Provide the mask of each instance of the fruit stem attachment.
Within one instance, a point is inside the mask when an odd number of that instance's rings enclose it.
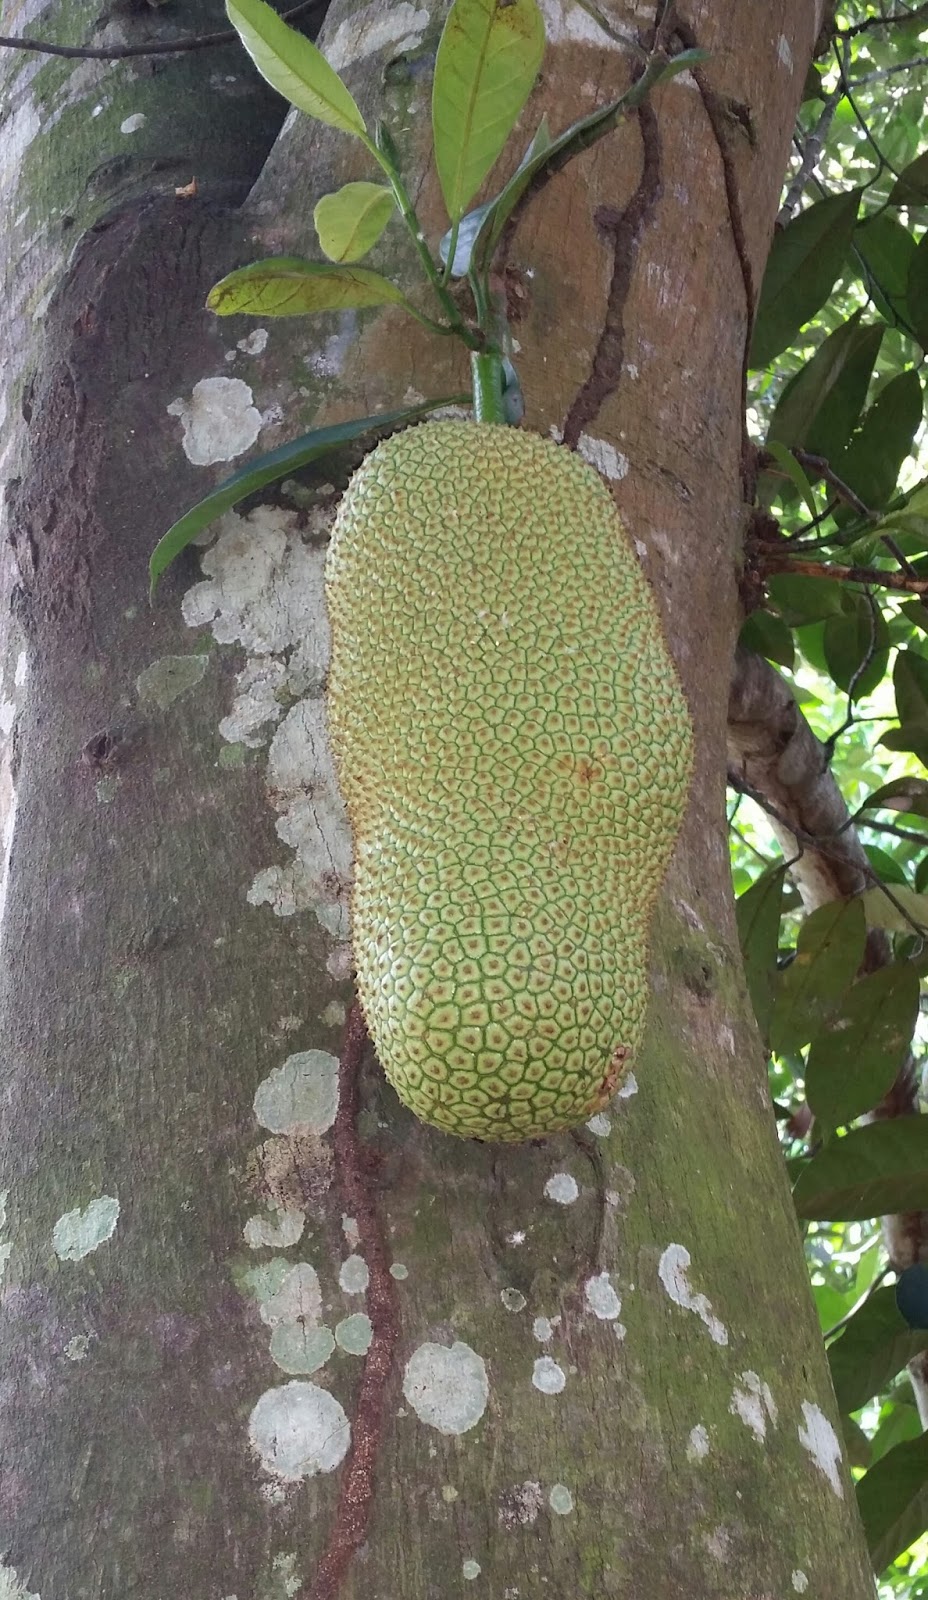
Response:
[[[360,135],[362,143],[387,177],[398,208],[411,237],[426,276],[440,303],[453,332],[472,350],[478,347],[479,338],[466,324],[434,261],[425,239],[419,219],[398,168],[386,152],[380,149],[375,142],[365,135]]]
[[[498,350],[471,352],[471,368],[475,415],[478,422],[504,424],[511,419],[507,418],[504,400],[504,374],[502,357]]]

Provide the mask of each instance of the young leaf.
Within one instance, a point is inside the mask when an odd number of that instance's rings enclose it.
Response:
[[[206,306],[218,315],[251,314],[265,316],[289,316],[372,306],[385,303],[408,304],[401,290],[379,274],[363,267],[326,265],[295,258],[280,257],[262,260],[228,274],[210,289]]]
[[[873,1292],[853,1316],[840,1336],[829,1345],[828,1357],[838,1405],[842,1412],[856,1411],[872,1397],[886,1388],[905,1365],[924,1345],[924,1338],[918,1340],[897,1308],[895,1287],[882,1287]]]
[[[227,13],[257,69],[268,82],[295,107],[314,118],[350,134],[366,135],[366,125],[351,94],[317,47],[305,36],[288,26],[264,0],[226,0]]]
[[[905,963],[894,963],[857,980],[846,993],[838,1009],[812,1041],[805,1071],[806,1095],[813,1113],[828,1129],[842,1126],[875,1107],[889,1090],[907,1054],[918,1013],[920,981],[913,967]]]
[[[821,1028],[824,1021],[835,1009],[854,978],[863,957],[866,933],[863,909],[858,898],[846,901],[833,901],[814,910],[800,926],[795,958],[781,975],[770,1024],[770,1044],[776,1052],[790,1052],[808,1042]]]
[[[895,1445],[870,1468],[857,1483],[856,1495],[874,1571],[879,1573],[923,1534],[928,1520],[928,1436],[923,1435]]]
[[[396,202],[390,187],[369,182],[349,182],[337,191],[322,196],[314,208],[314,222],[322,251],[332,262],[347,263],[359,261],[379,239],[395,210]]]
[[[454,0],[439,43],[434,76],[432,110],[435,160],[447,211],[452,221],[457,221],[498,157],[533,86],[544,51],[544,24],[535,0]]]
[[[775,994],[776,968],[783,885],[786,871],[786,865],[780,865],[763,874],[736,902],[736,920],[749,992],[761,1035],[766,1037]]]
[[[857,189],[819,201],[807,208],[775,235],[766,267],[752,339],[749,364],[752,368],[765,367],[780,354],[826,301],[843,266],[856,219],[861,190]]]
[[[811,1220],[862,1220],[897,1212],[928,1209],[928,1117],[912,1116],[871,1123],[829,1141],[803,1168],[792,1193],[798,1216]]]
[[[152,597],[159,578],[171,563],[204,529],[243,499],[269,484],[280,480],[320,457],[373,431],[395,428],[451,403],[461,403],[461,395],[427,402],[398,411],[369,416],[311,431],[278,448],[251,461],[219,485],[178,520],[159,541],[150,559],[150,593]]]

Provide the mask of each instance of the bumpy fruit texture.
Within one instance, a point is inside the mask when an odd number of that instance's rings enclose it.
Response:
[[[608,1102],[639,1044],[648,1000],[648,923],[686,805],[693,742],[688,709],[665,643],[655,602],[604,484],[577,455],[529,432],[483,424],[440,422],[416,427],[378,445],[354,475],[340,507],[328,558],[327,589],[333,640],[328,721],[355,842],[353,934],[360,1000],[383,1068],[401,1098],[419,1118],[456,1135],[508,1142],[546,1135],[580,1122]]]

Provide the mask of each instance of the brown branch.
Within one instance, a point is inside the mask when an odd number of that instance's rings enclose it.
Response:
[[[0,36],[0,48],[13,49],[75,59],[117,60],[143,56],[151,56],[192,51],[219,46],[239,41],[237,30],[231,29],[208,34],[191,36],[155,45],[133,45],[102,47],[70,47],[26,37]],[[321,9],[326,0],[303,0],[287,12],[280,13],[281,19],[289,23],[312,11]]]
[[[928,579],[921,579],[873,568],[820,563],[798,559],[790,552],[784,552],[778,547],[763,545],[758,547],[760,562],[765,573],[785,573],[843,582],[851,582],[877,586],[894,591],[900,591],[920,596],[928,594]]]
[[[598,414],[602,406],[618,386],[622,370],[625,343],[624,310],[642,236],[659,198],[661,189],[660,170],[661,146],[657,117],[649,103],[645,101],[636,111],[641,136],[643,159],[639,182],[625,210],[603,205],[596,212],[595,219],[600,236],[613,248],[613,266],[602,328],[587,378],[577,393],[566,415],[563,430],[564,443],[575,449],[584,429]]]
[[[336,1600],[353,1557],[365,1539],[375,1492],[375,1474],[385,1426],[385,1401],[399,1335],[399,1322],[395,1283],[389,1271],[389,1254],[356,1126],[360,1107],[360,1072],[368,1035],[360,1005],[355,999],[348,1016],[339,1071],[339,1103],[334,1128],[334,1154],[344,1210],[356,1220],[360,1246],[370,1273],[366,1301],[373,1337],[366,1354],[356,1402],[351,1445],[341,1480],[333,1525],[310,1590],[311,1600]]]

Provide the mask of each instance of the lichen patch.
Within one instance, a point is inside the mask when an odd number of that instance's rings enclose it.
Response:
[[[621,1299],[610,1282],[610,1275],[608,1271],[604,1271],[587,1279],[584,1288],[584,1298],[587,1306],[599,1320],[615,1320],[621,1312]]]
[[[420,1420],[443,1434],[456,1435],[469,1431],[479,1422],[485,1412],[489,1395],[489,1383],[485,1363],[476,1351],[462,1341],[455,1341],[450,1347],[429,1342],[421,1344],[410,1358],[404,1371],[403,1394]]]
[[[533,1386],[541,1392],[548,1395],[555,1395],[561,1393],[566,1385],[566,1375],[562,1367],[551,1357],[545,1356],[536,1360],[533,1365],[532,1382]]]
[[[271,1328],[279,1324],[299,1322],[308,1327],[315,1327],[321,1322],[322,1298],[320,1280],[314,1267],[307,1263],[299,1263],[289,1270],[273,1293],[263,1300],[260,1306],[261,1319]]]
[[[708,1432],[705,1426],[701,1423],[695,1425],[690,1431],[688,1438],[686,1451],[687,1459],[691,1462],[696,1462],[704,1459],[709,1454],[710,1444]]]
[[[689,1282],[688,1271],[691,1264],[691,1254],[680,1244],[670,1244],[661,1255],[658,1267],[658,1275],[665,1290],[671,1300],[683,1309],[693,1312],[702,1320],[714,1342],[722,1346],[728,1344],[728,1331],[712,1309],[711,1303],[705,1294],[694,1292]]]
[[[83,1209],[77,1208],[60,1216],[53,1228],[52,1239],[53,1249],[60,1260],[78,1260],[95,1250],[113,1236],[120,1212],[120,1201],[112,1196],[104,1195],[93,1200]]]
[[[769,1385],[761,1380],[755,1371],[746,1371],[741,1373],[733,1390],[729,1406],[730,1414],[737,1415],[752,1432],[760,1443],[766,1438],[768,1420],[775,1425],[777,1418],[777,1409]]]
[[[169,414],[180,418],[183,428],[183,450],[192,464],[200,466],[234,459],[249,449],[256,441],[263,425],[261,414],[253,404],[252,390],[240,378],[212,377],[198,381],[188,399],[176,398],[166,408]]]
[[[152,704],[162,710],[167,709],[174,701],[194,688],[202,681],[208,665],[208,657],[204,654],[193,654],[182,656],[167,656],[153,662],[137,676],[135,686],[141,704]]]
[[[817,1404],[804,1401],[802,1407],[804,1421],[797,1431],[800,1442],[818,1469],[827,1479],[837,1498],[844,1499],[844,1487],[841,1473],[842,1447],[833,1426]]]
[[[350,1442],[350,1424],[342,1406],[330,1393],[309,1382],[295,1380],[264,1392],[252,1411],[248,1428],[250,1442],[265,1471],[280,1479],[294,1481],[334,1470],[346,1456]]]
[[[254,1215],[246,1221],[243,1231],[245,1241],[251,1249],[268,1248],[287,1248],[296,1244],[302,1235],[305,1225],[305,1217],[300,1210],[280,1210],[273,1219]]]
[[[364,1294],[368,1288],[370,1277],[369,1267],[363,1257],[357,1254],[352,1254],[342,1263],[339,1273],[339,1286],[345,1294]]]
[[[417,7],[408,0],[401,0],[384,10],[378,5],[363,6],[339,25],[326,50],[327,59],[336,71],[355,64],[358,60],[386,49],[395,57],[416,48],[429,22],[429,11],[423,7]]]
[[[544,1185],[544,1196],[558,1204],[566,1206],[575,1202],[579,1195],[579,1187],[574,1177],[566,1172],[557,1172],[550,1177]]]
[[[338,1059],[326,1051],[309,1050],[292,1054],[280,1068],[274,1069],[259,1085],[254,1097],[254,1111],[259,1124],[275,1133],[323,1133],[334,1124],[338,1102]]]

